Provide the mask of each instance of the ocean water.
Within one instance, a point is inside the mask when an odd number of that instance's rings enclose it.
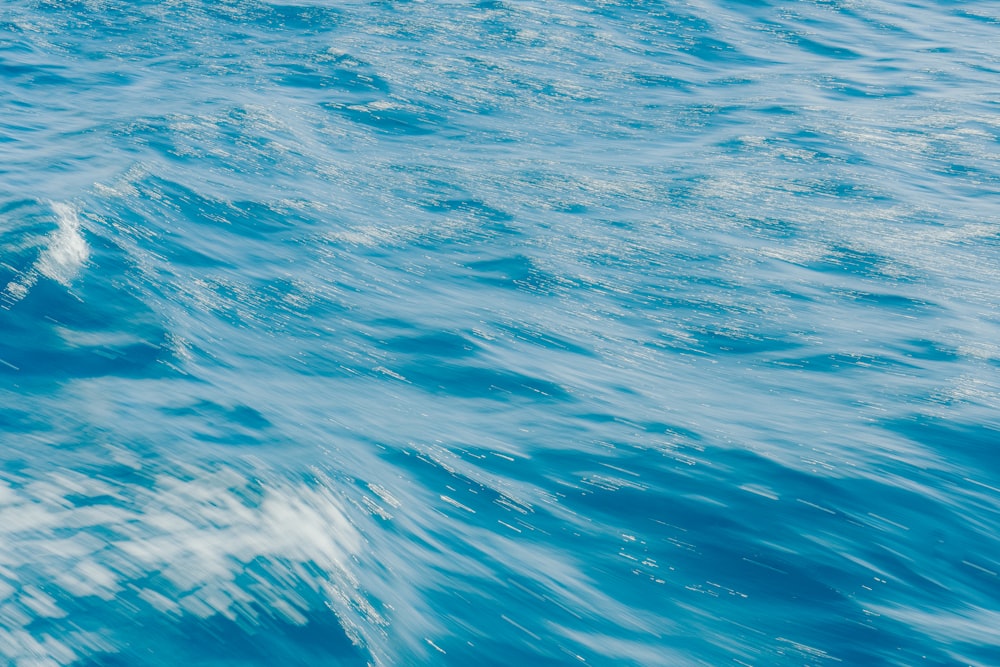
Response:
[[[832,665],[1000,665],[1000,2],[907,0],[482,1],[2,0],[0,29],[0,664],[24,666],[525,665],[753,666]]]

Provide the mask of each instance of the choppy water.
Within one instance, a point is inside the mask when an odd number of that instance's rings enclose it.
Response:
[[[268,2],[252,0],[3,0],[0,18],[0,654],[10,665],[1000,665],[1000,623],[1000,6],[997,2],[753,1]]]

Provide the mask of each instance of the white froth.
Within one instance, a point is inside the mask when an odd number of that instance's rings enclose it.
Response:
[[[366,617],[352,617],[369,605],[349,568],[363,541],[343,512],[341,502],[322,481],[302,482],[275,480],[265,483],[231,469],[205,470],[180,465],[156,475],[149,485],[120,484],[65,470],[36,478],[0,480],[0,654],[12,657],[12,664],[66,664],[95,652],[113,650],[119,642],[115,627],[105,628],[99,642],[84,641],[72,631],[56,646],[47,636],[35,636],[31,625],[40,618],[60,619],[74,600],[99,599],[124,614],[190,615],[205,618],[217,615],[251,625],[261,622],[261,613],[292,624],[307,624],[309,614],[326,608],[303,596],[312,595],[334,610],[350,637],[360,642]],[[163,590],[152,590],[140,583],[149,572],[159,572],[171,585]]]
[[[61,284],[68,286],[77,275],[89,256],[89,247],[80,232],[80,222],[75,210],[67,204],[53,202],[52,207],[57,216],[58,228],[48,238],[48,244],[35,266],[39,273]]]
[[[46,243],[39,256],[31,268],[23,271],[6,285],[0,295],[0,308],[7,309],[24,298],[42,275],[68,287],[77,276],[89,257],[90,249],[81,232],[80,220],[74,208],[65,203],[53,202],[51,206],[56,215],[58,228],[46,238]]]

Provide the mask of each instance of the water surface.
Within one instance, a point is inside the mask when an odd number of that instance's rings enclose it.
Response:
[[[997,2],[761,1],[406,2],[6,0],[0,19],[0,653],[11,665],[899,665],[1000,665],[1000,411],[1000,112]]]

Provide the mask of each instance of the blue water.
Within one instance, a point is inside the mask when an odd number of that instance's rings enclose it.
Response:
[[[1000,3],[862,0],[401,2],[218,0],[4,0],[0,8],[0,655],[10,666],[420,665],[1000,665]]]

